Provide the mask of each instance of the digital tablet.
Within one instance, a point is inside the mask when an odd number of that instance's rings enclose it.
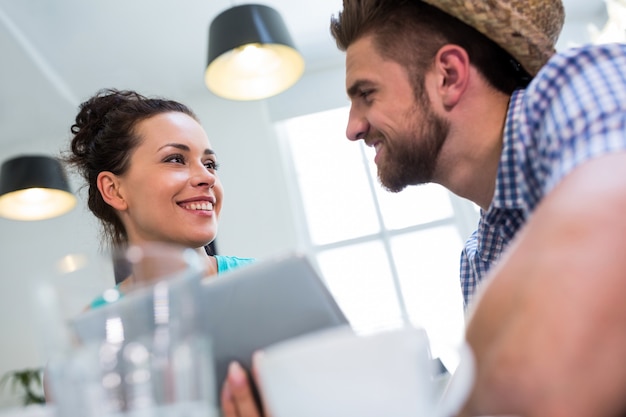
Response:
[[[198,330],[209,336],[213,351],[216,382],[218,389],[225,379],[229,363],[234,360],[238,361],[249,371],[253,353],[274,343],[329,327],[347,325],[347,320],[308,258],[301,254],[292,253],[253,263],[225,273],[217,277],[199,282],[197,278],[179,278],[168,282],[168,297],[172,311],[178,311],[189,299],[190,294],[194,296]],[[148,288],[130,294],[116,302],[84,313],[73,321],[73,326],[79,339],[84,342],[105,340],[107,320],[118,316],[123,324],[124,339],[131,340],[143,335],[151,334],[157,312],[154,301],[154,291]]]

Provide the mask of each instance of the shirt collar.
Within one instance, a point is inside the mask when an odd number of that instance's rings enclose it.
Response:
[[[522,144],[519,126],[521,122],[522,112],[522,104],[524,97],[524,90],[515,90],[511,97],[507,114],[503,136],[503,146],[496,181],[494,197],[490,206],[489,211],[494,208],[499,209],[520,209],[524,207],[524,203],[520,193],[521,187],[520,181],[523,176],[519,175],[519,169],[526,162],[521,160],[525,153],[515,150]]]

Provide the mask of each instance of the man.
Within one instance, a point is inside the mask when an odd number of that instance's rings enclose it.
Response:
[[[564,19],[561,0],[344,0],[344,9],[330,25],[339,48],[346,51],[346,85],[352,104],[346,136],[374,147],[381,183],[394,192],[410,185],[433,181],[478,204],[483,210],[477,232],[468,242],[461,258],[461,279],[470,312],[466,336],[475,353],[478,367],[475,386],[462,415],[585,416],[613,416],[626,412],[626,303],[622,302],[626,289],[626,149],[626,47],[618,45],[586,47],[554,56],[554,47]],[[241,410],[250,410],[244,374],[233,371],[228,393]],[[478,297],[473,297],[482,279]]]
[[[470,313],[466,337],[477,359],[477,379],[462,415],[585,416],[614,416],[626,411],[626,233],[626,45],[589,46],[555,55],[554,47],[565,16],[560,0],[344,0],[344,10],[331,20],[331,31],[340,49],[346,51],[346,88],[352,104],[346,133],[350,140],[361,140],[375,148],[380,183],[395,193],[409,185],[436,182],[483,208],[477,232],[468,241],[461,258],[461,282]]]

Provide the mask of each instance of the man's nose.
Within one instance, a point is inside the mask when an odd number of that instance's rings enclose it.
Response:
[[[369,124],[365,116],[360,112],[353,106],[351,106],[349,114],[348,124],[346,130],[346,135],[349,140],[354,141],[364,139],[368,132],[369,128]]]

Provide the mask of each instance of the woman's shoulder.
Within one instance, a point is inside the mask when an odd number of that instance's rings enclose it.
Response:
[[[123,293],[120,288],[121,286],[121,282],[113,288],[107,290],[102,294],[91,301],[91,303],[87,306],[85,310],[95,309],[114,302],[118,300],[123,297]]]
[[[250,264],[256,261],[256,258],[251,258],[230,256],[218,255],[214,255],[217,263],[218,274]]]

